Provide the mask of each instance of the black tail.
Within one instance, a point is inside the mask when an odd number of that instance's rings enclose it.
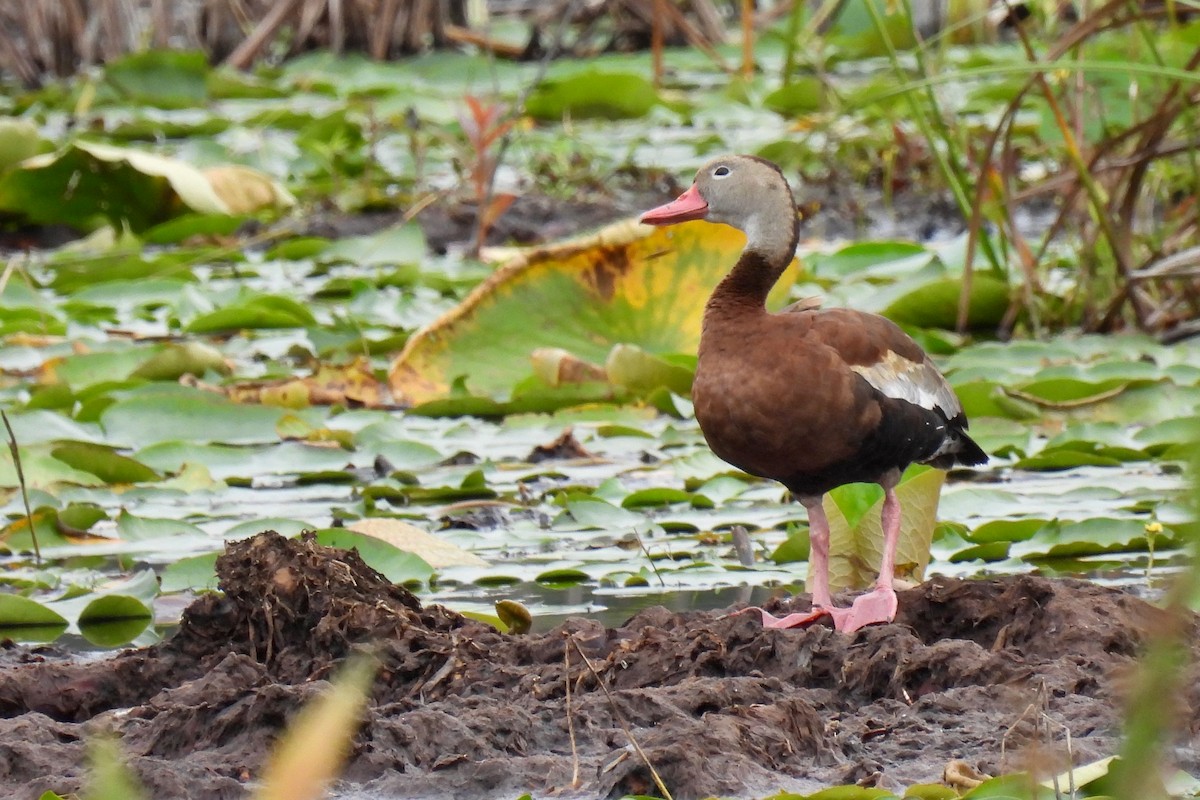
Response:
[[[926,463],[941,469],[950,469],[956,465],[973,466],[985,464],[990,459],[986,453],[966,432],[958,423],[957,419],[950,423],[950,429],[947,433],[948,442],[940,454]]]

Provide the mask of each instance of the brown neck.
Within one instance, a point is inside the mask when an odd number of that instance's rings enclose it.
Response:
[[[767,236],[756,225],[749,236],[749,241],[736,264],[715,289],[706,306],[706,319],[714,315],[723,316],[765,311],[765,303],[769,292],[791,261],[797,244],[799,233],[799,220],[789,202],[789,218],[780,220],[766,227]]]
[[[771,289],[786,267],[787,262],[778,258],[772,259],[755,250],[746,249],[732,269],[718,285],[711,296],[707,307],[710,312],[725,309],[764,309],[766,299]]]

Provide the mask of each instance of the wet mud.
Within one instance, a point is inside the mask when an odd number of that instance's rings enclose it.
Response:
[[[300,707],[319,693],[348,653],[373,647],[382,665],[338,791],[341,796],[442,798],[605,797],[654,792],[653,780],[632,738],[676,798],[756,795],[854,782],[891,788],[939,780],[951,760],[991,775],[1031,766],[1066,766],[1063,730],[1071,733],[1071,756],[1077,764],[1112,754],[1119,744],[1123,689],[1149,633],[1176,623],[1167,614],[1127,594],[1083,582],[1023,576],[971,581],[937,578],[901,593],[897,621],[846,636],[823,626],[791,631],[764,631],[755,615],[647,609],[613,630],[587,619],[573,619],[547,633],[512,636],[419,599],[375,573],[354,554],[268,533],[231,545],[217,563],[223,593],[202,596],[186,610],[179,632],[161,644],[86,663],[53,650],[8,646],[0,652],[0,795],[16,798],[79,792],[86,782],[86,740],[102,732],[114,733],[151,798],[239,798],[248,796],[275,740]],[[1184,621],[1194,658],[1176,707],[1180,731],[1172,749],[1180,767],[1200,769],[1199,624],[1194,616]],[[803,596],[776,603],[775,613],[808,606]],[[1044,707],[1054,725],[1048,739],[1037,712]]]

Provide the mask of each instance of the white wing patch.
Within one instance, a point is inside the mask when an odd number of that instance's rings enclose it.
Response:
[[[887,397],[906,401],[927,409],[940,411],[949,421],[962,413],[962,407],[957,397],[943,376],[927,358],[920,362],[916,362],[889,350],[882,360],[871,365],[850,365],[851,369],[862,377],[874,388]]]

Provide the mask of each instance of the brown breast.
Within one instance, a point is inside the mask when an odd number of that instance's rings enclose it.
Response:
[[[824,340],[842,312],[837,309],[833,319],[821,319],[832,313],[807,311],[781,314],[737,314],[728,318],[706,319],[693,395],[696,416],[711,448],[718,456],[745,471],[763,477],[785,480],[798,474],[817,473],[828,466],[852,458],[864,440],[879,423],[880,410],[872,391],[852,370],[840,352]],[[852,357],[866,357],[871,341],[845,331]]]

